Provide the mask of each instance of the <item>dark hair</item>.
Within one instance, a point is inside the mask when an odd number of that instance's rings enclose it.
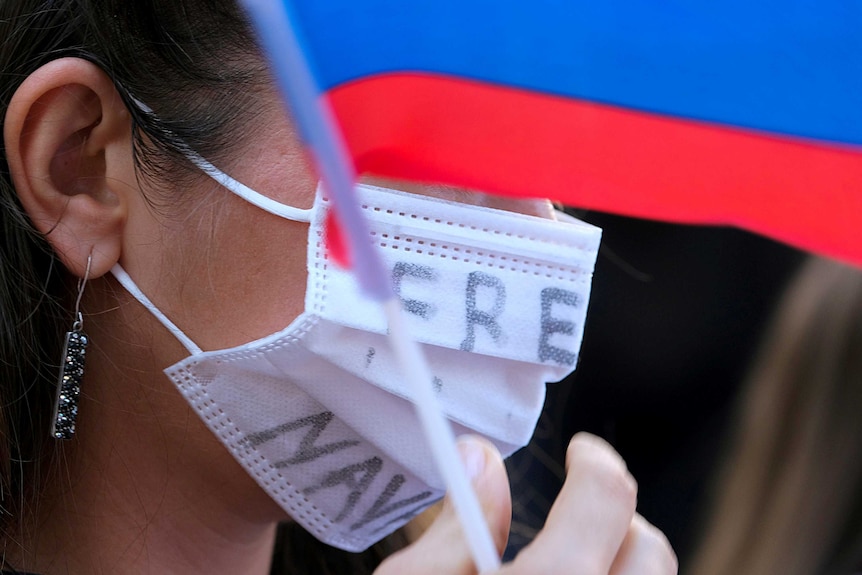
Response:
[[[51,60],[67,56],[81,57],[98,65],[112,79],[131,114],[135,163],[139,178],[145,178],[158,189],[159,181],[169,181],[174,189],[184,179],[201,177],[183,158],[187,147],[222,165],[250,133],[261,104],[258,94],[270,83],[264,61],[260,58],[245,16],[231,0],[0,0],[0,134],[11,97],[26,77]],[[4,145],[0,154],[0,310],[0,529],[7,533],[13,521],[27,513],[26,502],[38,494],[42,468],[51,468],[48,432],[63,335],[71,325],[74,283],[42,236],[31,226],[12,186]],[[309,554],[309,546],[282,542],[279,547]]]

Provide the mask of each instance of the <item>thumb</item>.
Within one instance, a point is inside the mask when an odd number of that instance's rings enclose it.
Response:
[[[447,498],[439,516],[416,542],[390,557],[375,571],[375,575],[438,575],[442,573],[449,575],[474,575],[476,571],[468,545],[458,518],[451,501]],[[489,441],[473,436],[465,436],[458,440],[458,449],[498,550],[501,554],[508,537],[511,519],[511,498],[508,480],[502,458],[498,450]]]

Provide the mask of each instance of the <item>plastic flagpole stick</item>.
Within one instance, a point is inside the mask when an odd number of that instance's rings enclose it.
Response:
[[[303,54],[294,28],[291,23],[287,2],[280,0],[241,0],[251,16],[272,65],[278,86],[289,103],[303,139],[310,148],[317,168],[326,189],[333,198],[340,224],[344,227],[353,255],[353,269],[365,294],[383,306],[389,323],[390,341],[399,360],[401,371],[412,386],[415,404],[436,464],[446,484],[448,492],[460,519],[477,568],[481,574],[500,567],[500,560],[477,499],[458,456],[453,432],[443,416],[433,392],[432,375],[420,346],[407,332],[400,302],[396,296],[382,262],[370,240],[369,229],[353,194],[356,175],[330,109],[316,85]]]

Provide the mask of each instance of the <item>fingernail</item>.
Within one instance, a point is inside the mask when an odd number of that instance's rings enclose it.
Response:
[[[469,478],[472,481],[482,475],[486,466],[487,460],[485,449],[483,445],[477,440],[468,436],[458,439],[458,449]]]

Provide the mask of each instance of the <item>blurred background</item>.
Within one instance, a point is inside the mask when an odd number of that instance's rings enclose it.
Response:
[[[589,212],[571,213],[603,229],[602,247],[597,261],[586,328],[577,371],[564,381],[549,386],[546,408],[532,443],[508,461],[515,496],[514,525],[507,556],[511,558],[538,530],[562,483],[565,449],[569,438],[578,431],[589,431],[606,439],[621,453],[639,484],[639,512],[666,533],[680,558],[681,574],[685,572],[707,511],[707,496],[726,448],[734,404],[744,374],[757,350],[759,339],[791,275],[804,259],[800,252],[762,237],[731,228],[675,225]]]

